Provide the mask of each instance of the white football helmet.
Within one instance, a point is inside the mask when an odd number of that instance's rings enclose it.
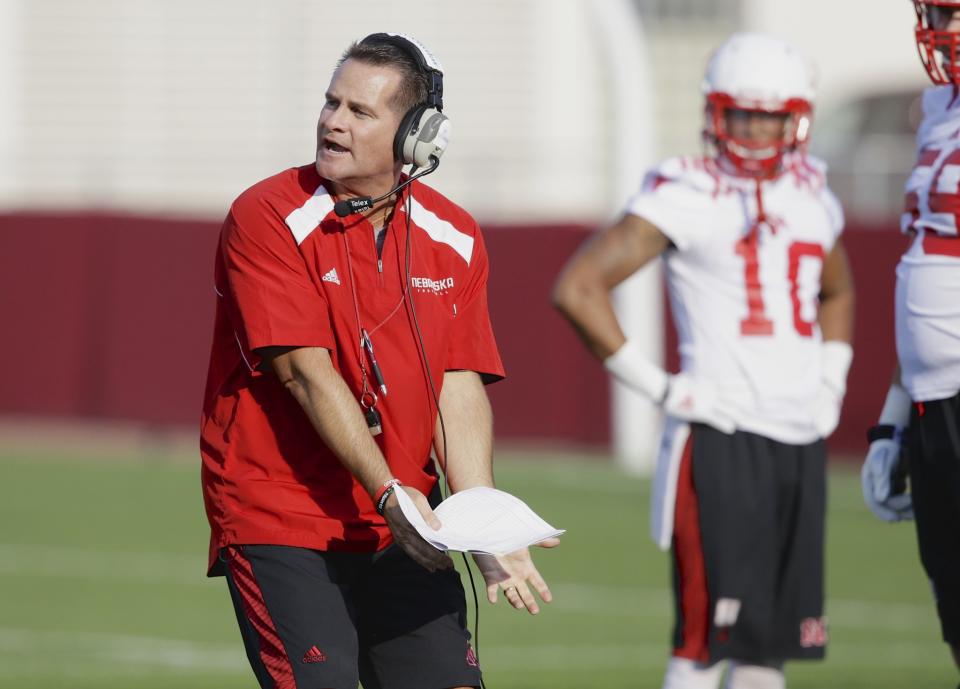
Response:
[[[732,36],[715,51],[709,61],[702,87],[706,99],[704,138],[716,149],[717,155],[733,166],[738,173],[754,177],[771,177],[778,172],[784,153],[795,150],[803,150],[808,139],[813,109],[814,83],[812,65],[790,45],[774,37],[758,34],[740,33]],[[733,109],[784,116],[783,135],[778,142],[758,144],[750,140],[733,137],[728,131],[728,115]]]
[[[913,0],[917,18],[915,36],[921,60],[933,83],[940,85],[949,84],[960,86],[960,52],[957,47],[960,42],[960,33],[944,30],[955,10],[960,10],[960,1],[950,0]]]

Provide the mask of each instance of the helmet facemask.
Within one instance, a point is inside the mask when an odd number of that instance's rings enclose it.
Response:
[[[780,103],[764,103],[753,100],[738,99],[727,93],[713,92],[706,95],[704,139],[712,147],[722,163],[727,163],[738,174],[751,177],[768,178],[775,176],[780,170],[783,156],[789,152],[805,150],[810,129],[812,108],[810,102],[804,99],[796,98]],[[759,141],[749,136],[738,136],[730,128],[731,118],[750,115],[780,119],[779,136],[769,140]]]
[[[956,10],[960,10],[960,1],[944,0],[913,0],[917,18],[915,33],[916,41],[920,58],[933,84],[960,86],[960,32],[946,29]]]

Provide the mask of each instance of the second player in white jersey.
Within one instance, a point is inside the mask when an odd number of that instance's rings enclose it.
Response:
[[[826,185],[823,163],[796,155],[784,160],[784,172],[763,184],[759,202],[756,180],[729,174],[711,158],[672,158],[649,173],[639,193],[629,203],[625,212],[647,219],[668,237],[673,247],[664,253],[672,311],[678,335],[682,372],[695,380],[709,382],[737,429],[753,432],[786,443],[810,443],[823,434],[815,424],[821,376],[821,332],[817,317],[823,262],[833,248],[844,224],[841,207]]]
[[[897,266],[895,306],[898,364],[876,425],[867,431],[871,443],[861,472],[864,501],[875,515],[886,521],[914,519],[921,562],[929,579],[941,625],[942,639],[948,644],[955,663],[960,669],[960,231],[960,4],[960,0],[913,0],[916,18],[915,37],[919,55],[932,84],[923,94],[923,120],[917,136],[917,160],[906,185],[906,202],[900,228],[913,239]]]
[[[917,137],[917,162],[907,182],[905,210],[901,220],[902,230],[913,235],[913,241],[897,267],[896,314],[897,347],[903,385],[913,400],[920,401],[949,398],[960,391],[960,238],[957,233],[960,214],[960,106],[955,95],[955,86],[928,87],[923,98],[924,118]]]

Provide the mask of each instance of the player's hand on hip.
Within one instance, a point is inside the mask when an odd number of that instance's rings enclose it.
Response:
[[[682,420],[705,423],[727,434],[733,433],[736,428],[735,422],[725,409],[718,391],[715,386],[705,381],[694,379],[682,372],[669,377],[669,386],[662,406],[666,414]]]
[[[395,495],[391,495],[388,499],[383,511],[384,517],[396,543],[409,557],[429,571],[449,568],[453,566],[451,558],[444,552],[439,550],[423,539],[405,517]],[[421,492],[407,486],[399,486],[398,490],[404,490],[408,494],[428,525],[435,529],[440,529],[441,523],[431,508],[427,499]]]
[[[508,603],[519,611],[525,609],[532,614],[538,614],[539,606],[531,588],[532,587],[543,601],[549,603],[552,599],[552,595],[546,583],[534,565],[528,549],[524,548],[505,555],[474,554],[474,559],[485,581],[489,603],[497,603],[498,591],[502,590]],[[543,547],[554,547],[560,544],[558,538],[550,538],[536,545]]]
[[[812,412],[814,425],[817,432],[823,438],[830,436],[836,429],[839,423],[843,399],[843,393],[836,390],[829,384],[822,381],[816,395]]]
[[[902,431],[898,430],[893,437],[874,440],[870,445],[861,473],[863,497],[866,504],[876,517],[888,522],[894,522],[913,519],[912,499],[910,494],[905,492],[905,455],[902,444]]]

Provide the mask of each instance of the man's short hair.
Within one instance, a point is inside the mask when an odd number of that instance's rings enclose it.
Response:
[[[392,66],[400,72],[402,77],[399,87],[391,100],[390,104],[402,116],[413,107],[426,102],[429,91],[428,79],[412,56],[400,47],[389,43],[365,43],[354,42],[343,54],[336,66],[341,66],[346,60],[351,59],[377,66],[385,65]]]

